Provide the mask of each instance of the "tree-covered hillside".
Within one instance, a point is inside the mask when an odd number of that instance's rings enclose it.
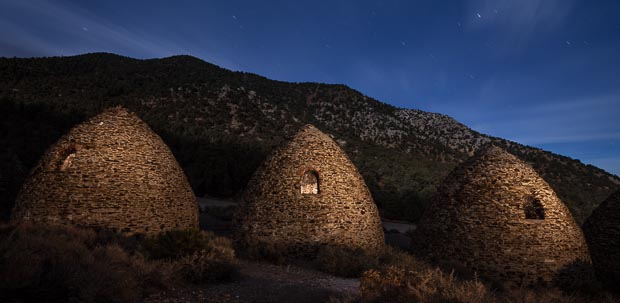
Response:
[[[255,169],[271,150],[303,125],[309,123],[332,135],[358,167],[385,216],[416,221],[439,183],[455,166],[485,144],[493,142],[529,162],[554,188],[580,222],[607,196],[620,186],[620,178],[597,168],[566,157],[478,133],[444,115],[394,107],[366,96],[346,86],[314,83],[291,83],[270,80],[254,74],[229,71],[189,56],[178,56],[161,59],[138,60],[111,54],[98,53],[69,57],[37,58],[30,59],[0,58],[0,199],[6,217],[21,182],[48,146],[74,125],[110,106],[123,105],[134,111],[158,133],[171,148],[187,174],[196,194],[229,197],[241,192]]]

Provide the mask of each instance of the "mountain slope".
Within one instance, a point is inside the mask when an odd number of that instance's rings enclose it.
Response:
[[[554,188],[580,222],[607,196],[620,186],[620,178],[597,168],[563,156],[478,133],[445,115],[394,107],[371,98],[343,85],[330,85],[315,83],[291,83],[270,80],[254,74],[229,71],[190,56],[177,56],[161,59],[138,60],[111,54],[99,53],[68,57],[40,58],[31,59],[0,58],[0,104],[2,108],[0,189],[6,210],[14,197],[16,187],[44,150],[72,125],[99,112],[105,107],[121,104],[138,113],[170,146],[186,172],[195,191],[200,195],[230,196],[239,193],[244,187],[253,171],[273,147],[306,123],[311,123],[328,133],[343,147],[362,173],[376,201],[386,216],[417,220],[430,196],[436,191],[436,187],[452,168],[485,144],[492,142],[503,147],[530,163]]]

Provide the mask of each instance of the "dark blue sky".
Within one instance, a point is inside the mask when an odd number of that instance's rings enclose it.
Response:
[[[277,80],[342,83],[380,100],[401,107],[414,108],[447,114],[481,132],[553,151],[596,165],[616,174],[620,173],[620,21],[620,1],[525,0],[406,1],[56,1],[0,0],[0,56],[38,56],[67,55],[106,51],[139,58],[161,57],[178,54],[190,54],[229,69],[253,72]]]

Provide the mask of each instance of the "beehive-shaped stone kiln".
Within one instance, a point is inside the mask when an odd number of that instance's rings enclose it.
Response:
[[[310,256],[316,253],[319,248],[326,245],[375,251],[384,245],[384,237],[378,211],[364,180],[348,157],[330,137],[311,125],[306,125],[288,142],[276,150],[272,154],[257,170],[249,183],[240,206],[234,218],[235,238],[243,244],[258,245],[268,244],[282,249],[283,253],[293,256]]]
[[[562,203],[548,184],[529,165],[500,148],[493,146],[486,148],[458,167],[447,177],[419,224],[412,241],[412,250],[439,263],[472,270],[489,279],[509,285],[538,285],[561,280],[586,267],[590,260],[589,253],[581,230],[574,220],[568,208]]]
[[[620,280],[620,191],[617,191],[604,201],[593,212],[584,224],[584,231],[590,250],[594,267],[598,278],[611,290],[619,292]]]
[[[198,227],[198,207],[191,188],[184,173],[167,146],[158,135],[153,132],[147,124],[124,108],[117,107],[109,109],[85,122],[76,126],[49,148],[25,182],[18,196],[12,216],[13,220],[100,227],[130,234],[139,233],[149,235],[168,230],[194,228]]]

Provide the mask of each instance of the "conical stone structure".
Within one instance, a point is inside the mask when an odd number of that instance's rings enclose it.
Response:
[[[584,224],[584,231],[590,250],[594,267],[598,278],[611,290],[619,292],[620,280],[620,191],[617,191],[609,197],[596,208]]]
[[[12,216],[12,220],[99,227],[127,233],[155,234],[165,230],[198,228],[198,206],[186,177],[169,149],[159,136],[152,131],[149,126],[132,113],[119,107],[108,110],[73,128],[48,149],[38,164],[31,172],[18,195]]]
[[[258,168],[248,185],[241,204],[235,216],[235,239],[245,245],[273,245],[289,256],[313,256],[321,246],[334,246],[376,251],[384,245],[384,236],[378,211],[364,180],[348,157],[330,137],[311,125],[305,125],[291,140],[274,151],[270,157]]]
[[[485,278],[508,285],[533,286],[575,278],[575,273],[588,268],[590,260],[589,253],[581,230],[574,220],[568,209],[560,200],[548,184],[529,165],[498,147],[489,147],[459,166],[447,177],[428,209],[423,216],[413,237],[412,250],[416,253],[444,265],[460,269],[465,268],[475,271]]]

